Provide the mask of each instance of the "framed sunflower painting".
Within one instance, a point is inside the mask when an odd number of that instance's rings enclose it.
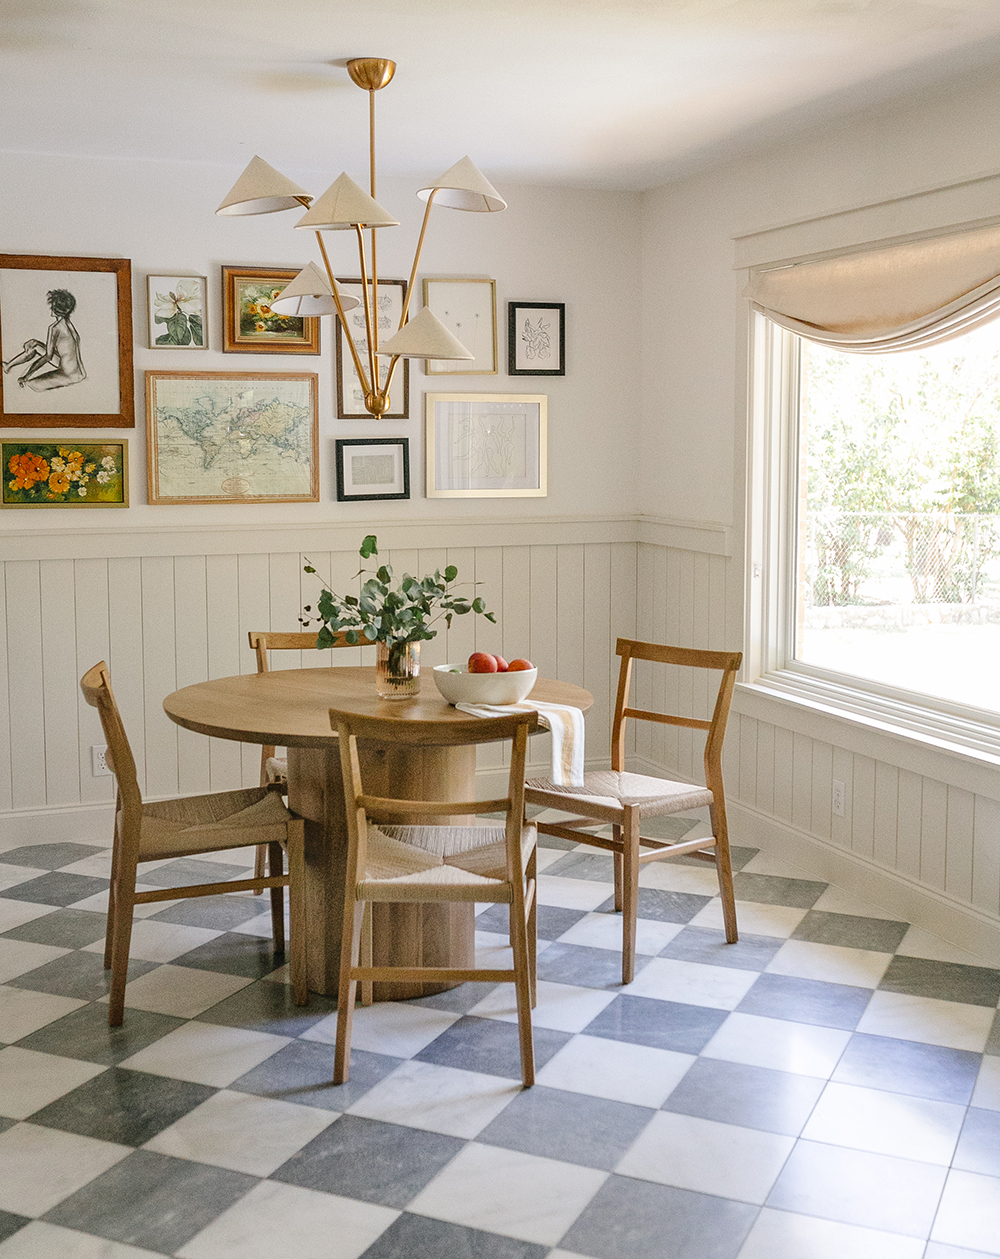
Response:
[[[320,353],[320,319],[277,315],[269,305],[298,273],[298,269],[265,268],[222,266],[224,352],[265,353],[292,353],[316,355]]]
[[[127,441],[41,443],[3,440],[0,444],[2,475],[2,503],[4,507],[128,507],[128,445]]]

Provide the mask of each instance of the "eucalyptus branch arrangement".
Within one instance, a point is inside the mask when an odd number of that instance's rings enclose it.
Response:
[[[449,628],[454,615],[479,614],[495,624],[495,615],[487,611],[483,598],[469,598],[454,591],[453,586],[459,571],[453,564],[420,579],[407,574],[397,580],[391,565],[378,566],[362,585],[358,596],[336,594],[324,584],[313,615],[312,605],[303,608],[310,616],[299,619],[305,627],[317,621],[323,623],[315,642],[318,649],[331,647],[340,632],[352,646],[383,642],[391,653],[405,644],[432,639],[439,632],[431,626],[442,618]],[[378,555],[376,535],[367,535],[358,551],[363,561]],[[303,571],[315,575],[316,568],[307,562]],[[356,577],[373,571],[362,567]]]

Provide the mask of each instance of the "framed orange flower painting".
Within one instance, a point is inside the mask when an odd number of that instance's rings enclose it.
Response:
[[[2,463],[2,504],[6,507],[128,507],[128,445],[127,441],[39,443],[16,441],[0,441],[0,459]]]

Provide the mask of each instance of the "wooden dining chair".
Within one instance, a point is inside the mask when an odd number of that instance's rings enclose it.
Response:
[[[125,991],[134,906],[138,904],[257,889],[259,884],[270,889],[274,946],[277,953],[285,952],[283,889],[289,887],[291,968],[296,1004],[307,1003],[305,940],[304,821],[288,812],[278,791],[260,787],[185,798],[143,803],[138,785],[135,763],[112,689],[108,667],[103,660],[85,673],[80,685],[87,703],[97,708],[108,747],[107,758],[118,781],[104,964],[112,973],[108,1024],[113,1027],[123,1024]],[[137,864],[262,845],[269,850],[270,876],[136,892]],[[284,873],[283,853],[288,852],[288,873]]]
[[[315,631],[279,633],[250,631],[248,635],[250,647],[256,652],[257,673],[270,672],[269,652],[275,650],[315,650],[317,635]],[[260,786],[276,786],[283,794],[287,794],[287,758],[277,757],[275,745],[263,745],[261,751]],[[257,849],[255,860],[255,877],[264,878],[266,849],[263,845]],[[331,647],[337,648],[350,646],[344,633],[336,635]]]
[[[736,943],[738,936],[721,762],[721,753],[734,685],[743,653],[687,649],[618,638],[615,652],[621,659],[611,745],[611,770],[585,773],[583,788],[562,787],[543,777],[526,782],[526,803],[576,815],[557,822],[536,822],[537,831],[612,852],[614,861],[615,910],[623,913],[622,983],[628,984],[634,978],[639,869],[646,862],[685,855],[716,863],[727,943]],[[624,771],[626,719],[635,719],[707,731],[704,753],[705,787]],[[694,669],[722,672],[711,720],[703,720],[628,707],[632,662],[636,659]],[[708,805],[710,813],[712,836],[673,843],[640,835],[642,820],[688,811]],[[582,829],[596,823],[612,824],[611,839]]]
[[[348,830],[348,844],[338,1000],[334,1084],[344,1083],[349,1077],[352,1019],[358,981],[365,986],[377,981],[426,982],[515,982],[523,1084],[529,1088],[535,1080],[531,1009],[535,1001],[536,907],[536,832],[524,819],[524,772],[528,733],[535,714],[528,712],[479,720],[473,733],[459,729],[449,742],[466,745],[513,739],[507,796],[485,801],[439,802],[370,796],[364,793],[356,740],[421,745],[427,740],[419,724],[396,719],[354,716],[331,710],[331,724],[338,731]],[[449,902],[497,902],[508,905],[513,969],[377,966],[361,955],[362,929],[372,904],[392,902]],[[504,825],[419,825],[394,823],[399,817],[468,815],[486,812],[504,812]],[[435,743],[443,743],[446,732],[435,732]]]

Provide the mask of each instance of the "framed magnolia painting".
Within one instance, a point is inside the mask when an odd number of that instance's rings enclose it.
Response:
[[[473,375],[498,373],[495,284],[492,279],[460,279],[428,278],[423,281],[424,303],[472,355],[472,360],[425,360],[425,374]]]
[[[0,254],[0,428],[129,428],[134,426],[131,283],[130,260]]]
[[[228,352],[259,353],[290,353],[316,355],[320,353],[320,318],[278,315],[270,309],[270,304],[298,273],[299,269],[222,266],[223,305],[223,351]]]
[[[547,395],[505,394],[466,394],[450,393],[425,393],[426,497],[543,497],[547,495]]]
[[[4,507],[128,507],[128,443],[124,441],[89,442],[73,440],[69,442],[44,442],[0,441],[0,465],[3,474],[2,503]]]
[[[201,276],[181,276],[147,275],[148,344],[150,348],[191,349],[208,349],[207,290],[207,279]]]
[[[368,342],[361,279],[345,280],[337,278],[337,286],[341,294],[354,296],[362,300],[362,304],[346,313],[347,329],[337,320],[336,370],[337,374],[337,416],[342,419],[358,418],[372,419],[364,404],[364,394],[352,357],[347,337],[353,341],[363,365],[368,370]],[[379,344],[389,338],[398,328],[407,289],[406,281],[399,279],[380,279],[372,313],[377,322]],[[389,401],[389,408],[382,419],[407,419],[409,415],[409,359],[402,359],[396,366]],[[380,384],[384,385],[390,360],[382,357],[378,361]]]

